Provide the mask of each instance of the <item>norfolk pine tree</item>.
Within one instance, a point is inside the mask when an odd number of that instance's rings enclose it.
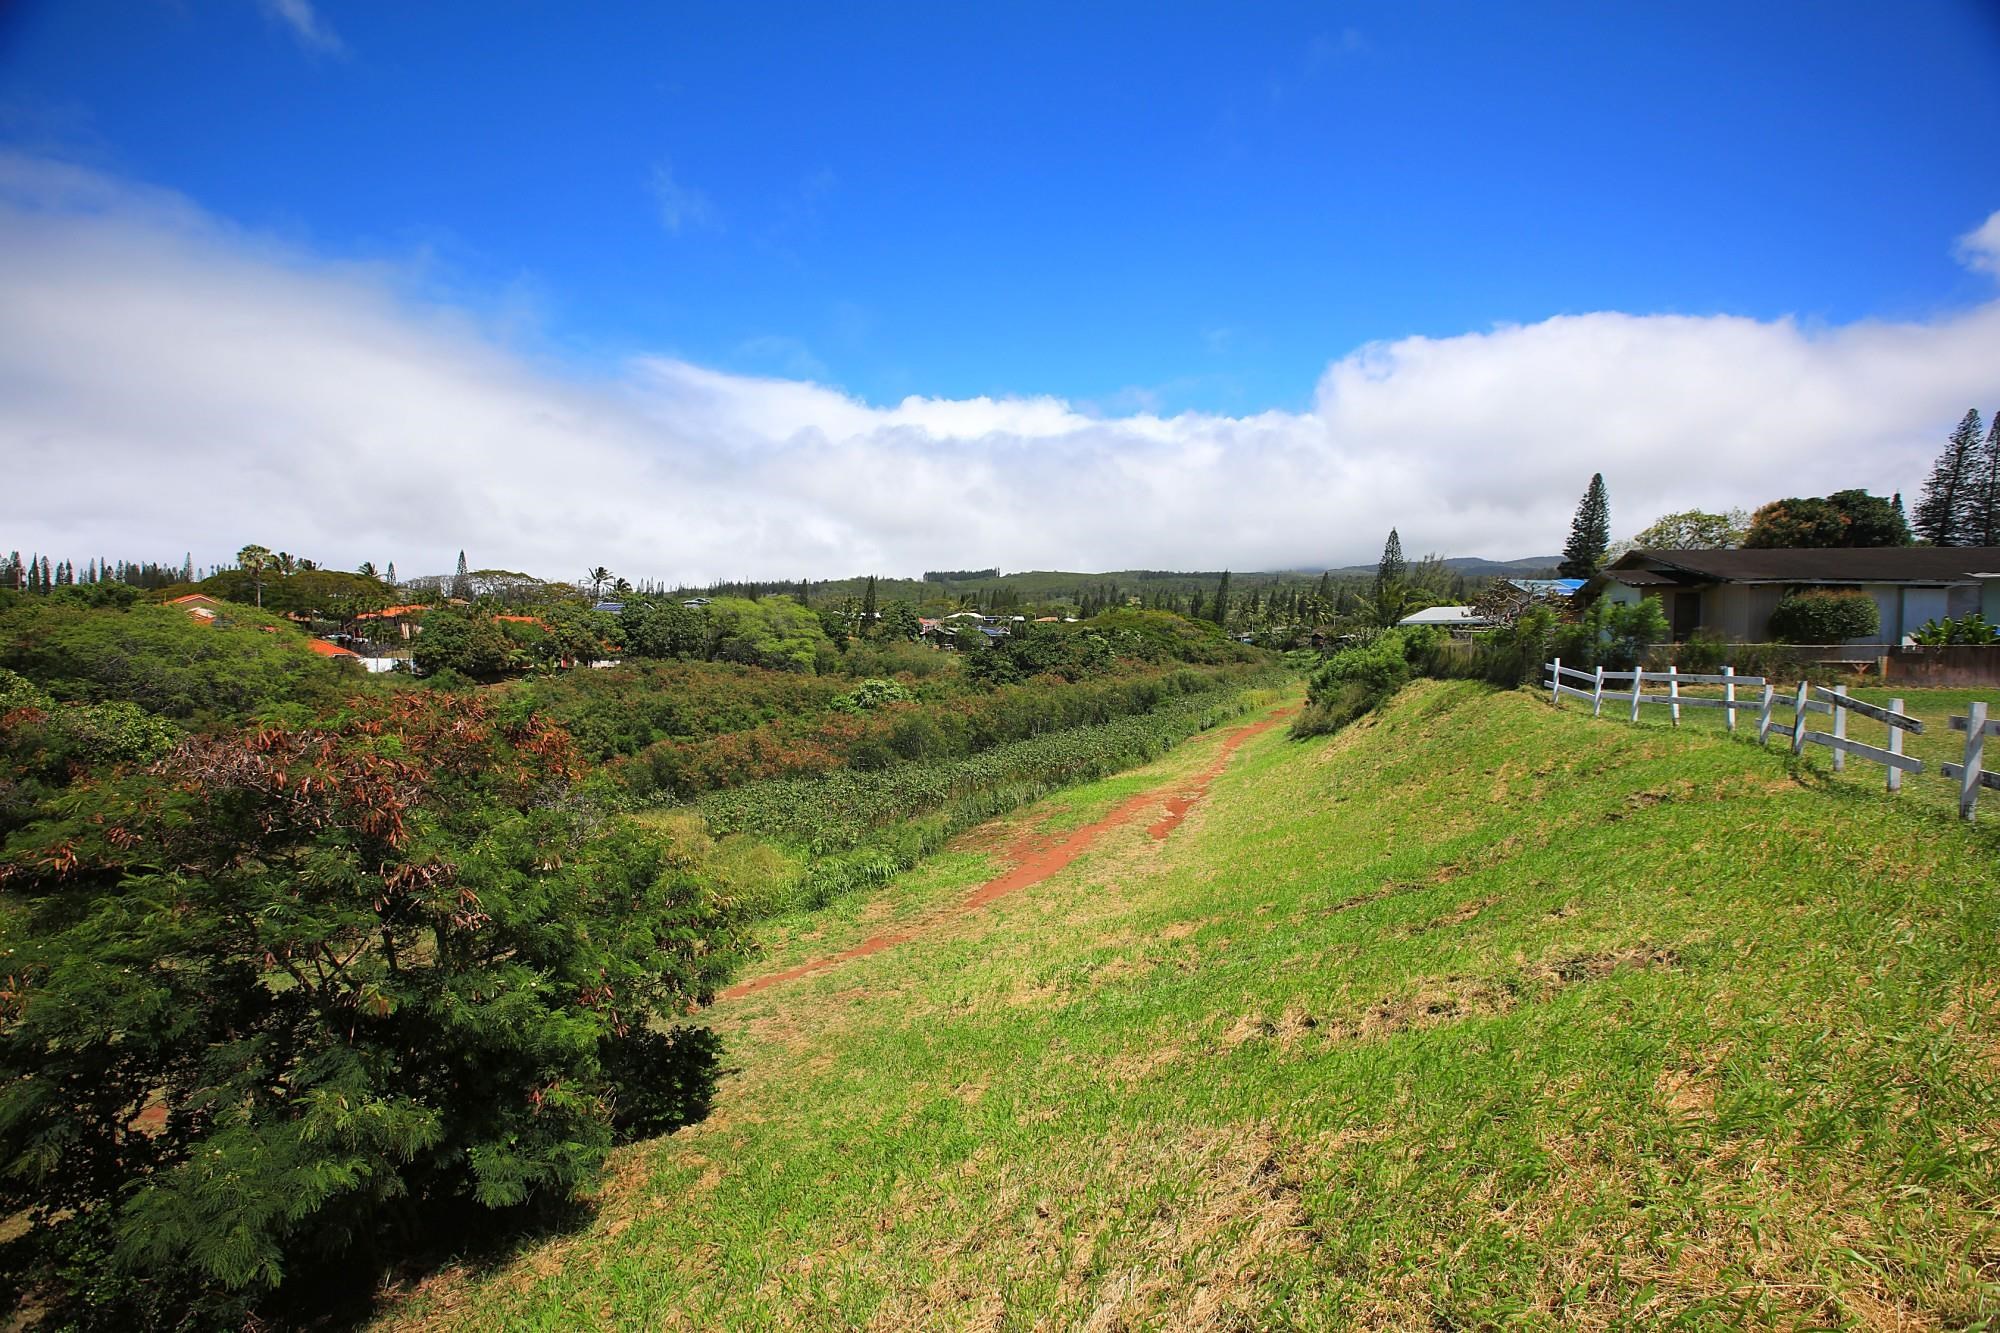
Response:
[[[1601,472],[1593,475],[1573,519],[1571,531],[1559,569],[1560,574],[1567,578],[1589,579],[1598,572],[1609,544],[1609,513],[1608,496]]]
[[[1969,409],[1951,435],[1944,450],[1937,459],[1911,522],[1917,534],[1937,546],[1973,545],[1969,539],[1980,450],[1982,422],[1977,408]]]

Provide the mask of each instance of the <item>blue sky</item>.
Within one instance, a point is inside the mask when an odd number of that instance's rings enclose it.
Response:
[[[818,378],[880,403],[907,395],[1053,394],[1106,411],[1303,407],[1325,362],[1366,342],[1607,309],[1841,321],[1922,316],[1985,298],[1987,284],[1953,262],[1948,243],[2000,204],[2000,11],[1985,3],[1680,5],[740,6],[320,3],[305,28],[253,0],[21,0],[0,23],[0,98],[10,139],[180,192],[224,219],[338,256],[417,262],[442,294],[517,321],[546,352],[584,366],[643,349],[730,370]]]
[[[1986,0],[1913,3],[801,6],[342,3],[338,0],[20,0],[0,5],[0,458],[91,457],[91,487],[56,469],[14,468],[0,494],[0,549],[218,561],[249,540],[323,560],[439,572],[456,557],[569,578],[600,562],[635,578],[793,577],[948,568],[1316,568],[1371,560],[1394,523],[1409,551],[1513,558],[1557,551],[1590,474],[1605,473],[1617,537],[1668,513],[1857,487],[1912,493],[1966,407],[2000,407],[2000,10]]]

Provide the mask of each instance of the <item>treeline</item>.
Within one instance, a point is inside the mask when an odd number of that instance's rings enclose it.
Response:
[[[31,554],[25,561],[17,549],[0,560],[0,588],[30,593],[44,593],[59,587],[117,582],[144,591],[193,581],[194,569],[190,555],[178,564],[90,558],[80,572],[72,560],[51,561],[47,555]]]

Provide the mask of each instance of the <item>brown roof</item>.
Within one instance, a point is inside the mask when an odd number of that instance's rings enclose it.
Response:
[[[1682,577],[1680,581],[1807,583],[1906,583],[1933,584],[1966,582],[1975,575],[2000,573],[2000,547],[1909,547],[1867,548],[1677,549],[1637,549],[1623,556],[1604,572],[1624,582],[1632,572],[1650,572],[1646,566],[1659,566]]]

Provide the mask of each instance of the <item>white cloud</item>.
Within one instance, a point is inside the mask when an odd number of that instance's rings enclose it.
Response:
[[[664,162],[655,166],[651,181],[651,188],[662,224],[668,231],[678,233],[685,227],[711,227],[719,225],[719,215],[706,192],[678,181],[670,165]]]
[[[1960,260],[1972,269],[2000,276],[2000,211],[1995,211],[1978,227],[1958,238],[1957,253]]]
[[[664,357],[636,356],[597,379],[561,375],[522,356],[469,314],[412,300],[393,272],[327,263],[225,227],[176,198],[42,160],[0,157],[0,544],[76,558],[220,558],[251,540],[344,565],[395,560],[403,573],[447,571],[460,547],[476,562],[569,577],[600,561],[629,576],[786,578],[935,568],[1308,567],[1372,560],[1392,523],[1410,550],[1511,557],[1556,551],[1590,472],[1606,473],[1619,536],[1672,509],[1738,505],[1852,485],[1911,490],[1965,406],[1999,407],[2000,300],[1936,320],[1810,328],[1788,321],[1595,313],[1457,336],[1370,344],[1331,363],[1307,411],[1095,417],[1058,398],[909,399],[878,407],[818,383],[730,374]]]
[[[284,24],[307,50],[336,55],[345,53],[345,45],[338,35],[315,10],[310,0],[258,0],[266,14]]]

